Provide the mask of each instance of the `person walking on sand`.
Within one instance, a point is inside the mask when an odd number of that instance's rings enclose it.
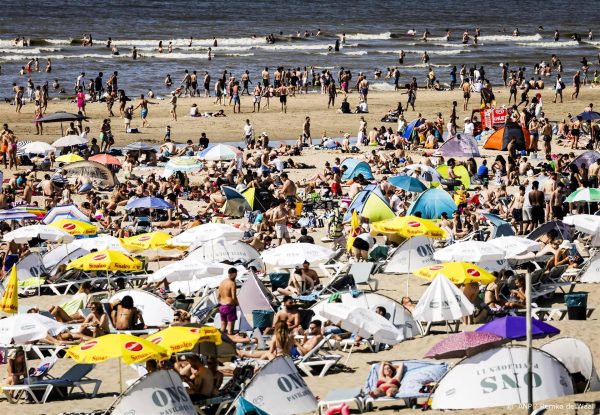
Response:
[[[262,94],[262,89],[260,83],[257,83],[254,89],[253,96],[253,111],[251,112],[260,112],[260,105]]]
[[[468,106],[469,100],[471,96],[471,85],[469,79],[470,78],[466,78],[463,83],[462,85],[463,95],[463,111],[468,111]]]
[[[577,71],[573,77],[573,83],[574,91],[571,96],[572,101],[573,100],[577,100],[579,94],[581,83],[580,71]]]
[[[558,74],[556,79],[555,88],[555,97],[552,103],[556,103],[558,97],[560,97],[560,103],[564,102],[563,101],[563,94],[564,84],[562,81],[560,74]]]
[[[239,83],[240,82],[236,81],[232,84],[231,90],[233,105],[233,109],[234,115],[236,112],[236,105],[237,107],[237,113],[241,113],[241,109],[240,88]]]
[[[147,118],[148,116],[148,105],[151,104],[156,104],[152,102],[149,102],[146,98],[145,100],[144,94],[140,95],[140,99],[138,104],[134,109],[135,111],[138,107],[139,108],[141,109],[140,114],[142,121],[141,127],[149,127],[150,125]]]
[[[176,111],[177,105],[177,99],[178,99],[174,91],[171,94],[171,98],[169,102],[171,106],[170,113],[172,115],[172,119],[173,121],[177,121],[177,115]]]

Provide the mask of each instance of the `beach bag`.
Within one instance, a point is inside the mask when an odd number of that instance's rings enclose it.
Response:
[[[283,288],[287,287],[290,277],[290,273],[284,272],[272,272],[268,274],[271,284],[272,291],[276,291],[278,287],[279,288]]]
[[[252,313],[253,324],[253,328],[263,329],[272,326],[275,312],[271,310],[253,310]]]

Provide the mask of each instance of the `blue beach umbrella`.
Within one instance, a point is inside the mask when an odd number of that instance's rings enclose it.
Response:
[[[156,197],[151,196],[149,197],[145,197],[133,199],[129,201],[125,207],[126,210],[129,210],[139,208],[166,209],[172,209],[175,207],[164,200]]]
[[[424,192],[427,188],[421,181],[413,177],[409,176],[394,176],[389,179],[389,183],[396,187],[403,189],[410,192]]]

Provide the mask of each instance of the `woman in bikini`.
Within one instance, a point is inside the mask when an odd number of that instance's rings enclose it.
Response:
[[[401,364],[395,366],[388,362],[383,361],[380,365],[377,383],[375,389],[369,392],[369,395],[374,398],[383,396],[392,397],[398,392],[400,386],[400,382],[403,372],[403,365]]]
[[[104,310],[103,305],[99,302],[93,302],[91,306],[91,313],[87,316],[85,320],[82,324],[79,331],[80,334],[90,337],[99,337],[109,333],[110,331],[108,317]]]

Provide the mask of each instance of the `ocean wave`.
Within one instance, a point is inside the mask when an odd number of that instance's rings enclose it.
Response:
[[[254,38],[250,37],[234,38],[217,38],[218,45],[215,49],[221,46],[244,46],[266,44],[265,38],[260,37]],[[136,39],[116,39],[111,42],[118,46],[134,46],[138,47],[151,46],[157,48],[160,41],[160,39]],[[163,48],[167,49],[170,41],[174,47],[189,47],[189,38],[181,38],[177,39],[162,39]],[[214,40],[212,39],[192,39],[192,48],[197,47],[212,47]]]
[[[350,51],[348,52],[342,52],[342,54],[347,55],[356,56],[360,56],[365,55],[369,52],[365,51]]]
[[[453,55],[463,53],[470,53],[470,50],[466,49],[460,49],[456,50],[427,50],[428,55]],[[422,55],[425,50],[404,50],[405,53],[412,54],[418,54]],[[399,51],[395,51],[396,54]]]
[[[530,47],[551,48],[555,47],[559,48],[564,47],[575,47],[579,45],[579,42],[572,40],[574,41],[556,42],[553,41],[549,42],[518,42],[515,44],[519,46]]]
[[[16,48],[0,48],[0,53],[6,53],[28,55],[38,55],[44,52],[55,52],[63,50],[60,48],[45,47],[37,48],[20,48],[14,47]]]
[[[400,69],[403,68],[429,68],[427,67],[442,68],[449,67],[452,65],[448,64],[431,64],[427,63],[429,64],[421,64],[407,65],[403,65],[399,67]]]
[[[391,32],[383,32],[385,33],[373,34],[358,33],[354,34],[346,34],[346,39],[355,40],[384,40],[389,39],[393,36]]]
[[[396,87],[392,84],[384,82],[374,82],[370,84],[370,89],[374,90],[375,91],[394,91]]]
[[[43,39],[43,41],[49,44],[60,45],[70,45],[74,42],[73,41],[72,39]]]
[[[537,41],[542,40],[542,37],[539,33],[534,35],[519,36],[505,35],[486,35],[478,37],[478,41],[484,42],[502,42],[513,41],[517,42],[530,41]]]

